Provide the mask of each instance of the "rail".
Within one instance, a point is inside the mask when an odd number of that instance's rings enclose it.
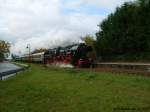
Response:
[[[150,71],[150,64],[148,63],[96,63],[95,66],[98,67],[102,67],[106,68],[104,67],[109,68],[107,67],[114,68],[121,68],[119,69],[123,68],[121,69],[126,69],[130,70],[128,69],[133,70],[141,70]]]

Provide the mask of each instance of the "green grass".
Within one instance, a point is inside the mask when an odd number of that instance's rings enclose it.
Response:
[[[115,110],[115,108],[127,108],[129,112],[150,112],[150,78],[146,77],[126,75],[124,74],[100,73],[93,73],[82,71],[77,71],[73,69],[63,69],[49,68],[40,67],[40,65],[32,65],[31,68],[17,75],[0,82],[0,112],[117,112],[127,112],[124,110]],[[141,109],[145,107],[147,109]]]
[[[14,62],[12,60],[11,64],[12,63],[16,65],[24,68],[28,68],[29,66],[30,65],[26,63]]]

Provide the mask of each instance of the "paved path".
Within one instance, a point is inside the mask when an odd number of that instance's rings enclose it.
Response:
[[[3,62],[1,63],[0,61],[0,73],[14,70],[21,69],[21,67],[20,67],[8,62]]]

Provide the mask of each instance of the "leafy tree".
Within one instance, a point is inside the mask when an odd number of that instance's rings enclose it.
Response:
[[[140,56],[138,55],[143,54],[150,51],[150,5],[150,0],[139,0],[137,1],[124,3],[121,7],[117,7],[115,12],[111,14],[99,25],[100,29],[96,34],[97,38],[96,44],[97,52],[100,55],[104,57],[106,56],[121,55],[131,55],[129,56],[135,55]]]
[[[92,58],[93,59],[97,58],[96,57],[96,53],[95,42],[94,37],[93,37],[89,35],[84,36],[86,37],[82,37],[82,39],[86,44],[87,45],[92,47],[92,52],[90,52],[88,53],[88,57]]]
[[[2,40],[0,40],[0,60],[1,62],[4,58],[4,54],[9,53],[10,44],[9,43]]]
[[[31,53],[37,53],[44,52],[48,49],[44,48],[38,48],[40,49],[36,49]]]

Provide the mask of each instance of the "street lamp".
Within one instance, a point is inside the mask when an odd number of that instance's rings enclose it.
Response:
[[[28,43],[26,48],[28,49],[28,58],[29,64],[31,59],[30,52],[31,49],[30,44],[29,45]]]

